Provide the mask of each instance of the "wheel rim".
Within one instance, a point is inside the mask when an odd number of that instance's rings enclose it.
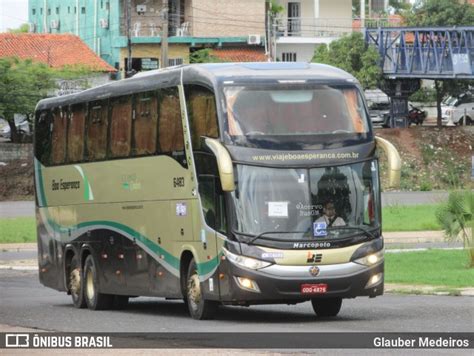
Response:
[[[76,268],[71,271],[70,276],[70,290],[73,297],[77,299],[79,295],[81,288],[81,279],[80,272],[79,268]]]
[[[193,274],[189,279],[188,284],[188,299],[190,303],[191,309],[195,311],[199,309],[199,305],[201,301],[201,292],[199,278],[197,274]]]
[[[89,300],[93,300],[95,292],[93,277],[92,271],[90,270],[87,271],[86,280],[86,290],[87,296]]]

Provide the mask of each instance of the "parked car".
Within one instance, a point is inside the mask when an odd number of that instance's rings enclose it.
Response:
[[[453,96],[449,97],[443,101],[441,106],[442,112],[442,123],[447,124],[451,118],[452,123],[459,125],[464,124],[464,116],[467,116],[465,120],[466,125],[474,125],[474,97],[471,92],[466,92],[458,96]]]
[[[390,110],[390,103],[388,102],[381,102],[377,103],[370,103],[369,106],[369,111],[370,119],[374,125],[379,125],[384,126],[388,123],[386,121],[389,116]]]
[[[17,131],[22,137],[27,139],[32,136],[31,132],[30,131],[30,126],[28,121],[25,120],[21,122],[16,124],[17,130]],[[0,130],[0,136],[4,138],[10,139],[11,137],[11,131],[10,127],[7,122],[7,124],[3,126]]]
[[[368,105],[370,118],[373,125],[381,125],[385,127],[389,123],[386,118],[389,117],[390,109],[390,100],[388,96],[383,92],[379,88],[374,90],[366,90],[365,95]]]

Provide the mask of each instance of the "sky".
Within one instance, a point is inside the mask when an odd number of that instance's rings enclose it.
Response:
[[[0,0],[0,32],[5,32],[9,28],[18,28],[22,24],[28,22],[28,0]]]

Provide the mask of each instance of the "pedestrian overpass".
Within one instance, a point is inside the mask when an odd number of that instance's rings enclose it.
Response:
[[[380,56],[380,65],[385,80],[381,83],[381,89],[391,97],[392,105],[391,112],[392,126],[406,126],[406,117],[408,110],[408,97],[419,88],[421,79],[442,80],[448,80],[459,79],[474,80],[474,26],[461,26],[459,27],[389,27],[369,28],[365,29],[365,40],[367,45],[376,47]]]

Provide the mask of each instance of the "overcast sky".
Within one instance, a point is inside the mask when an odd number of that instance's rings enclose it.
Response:
[[[0,0],[0,32],[5,32],[9,28],[18,28],[22,24],[28,22],[28,0]]]

